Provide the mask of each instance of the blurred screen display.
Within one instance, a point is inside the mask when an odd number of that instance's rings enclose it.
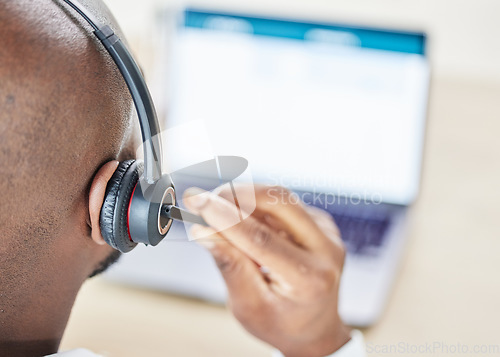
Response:
[[[203,120],[215,155],[238,155],[248,159],[255,180],[310,191],[326,192],[342,196],[356,194],[364,198],[402,204],[411,203],[418,191],[429,81],[428,62],[425,53],[425,35],[419,33],[399,32],[271,19],[187,10],[182,24],[176,31],[171,85],[172,97],[167,127],[171,127],[194,120]],[[188,153],[180,152],[167,142],[165,146],[177,168],[189,164]],[[190,142],[190,151],[206,150]]]

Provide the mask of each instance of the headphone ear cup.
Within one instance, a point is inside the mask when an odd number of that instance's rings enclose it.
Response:
[[[128,211],[130,202],[140,176],[138,165],[135,160],[128,160],[120,163],[107,185],[105,198],[100,213],[100,226],[102,235],[105,241],[112,247],[123,253],[131,251],[137,244],[130,239],[128,227]]]

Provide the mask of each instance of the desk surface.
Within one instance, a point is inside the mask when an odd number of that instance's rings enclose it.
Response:
[[[456,345],[500,345],[498,326],[500,319],[500,210],[497,205],[500,200],[500,86],[438,80],[433,85],[423,178],[423,189],[419,200],[413,209],[410,242],[386,311],[378,324],[364,331],[366,340],[373,349],[396,343],[400,347],[440,343],[451,351]],[[114,285],[96,278],[84,286],[74,308],[62,345],[63,349],[85,347],[107,356],[243,356],[269,356],[270,348],[245,332],[224,308],[189,299]],[[438,355],[447,355],[443,349]]]

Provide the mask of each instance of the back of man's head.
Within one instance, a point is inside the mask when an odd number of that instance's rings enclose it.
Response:
[[[0,189],[2,200],[0,208],[0,339],[5,343],[26,340],[52,340],[60,338],[75,295],[84,279],[111,254],[110,247],[92,245],[88,223],[88,190],[94,174],[105,161],[133,156],[132,138],[134,132],[132,103],[125,84],[111,58],[92,34],[89,26],[61,0],[0,0]],[[80,1],[105,23],[118,30],[113,18],[99,1]]]

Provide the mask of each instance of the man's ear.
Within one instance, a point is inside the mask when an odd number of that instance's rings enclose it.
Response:
[[[119,161],[110,161],[101,167],[95,176],[90,189],[89,198],[89,210],[92,240],[99,245],[107,244],[102,236],[100,228],[100,213],[104,200],[107,185],[112,176],[119,165]]]

